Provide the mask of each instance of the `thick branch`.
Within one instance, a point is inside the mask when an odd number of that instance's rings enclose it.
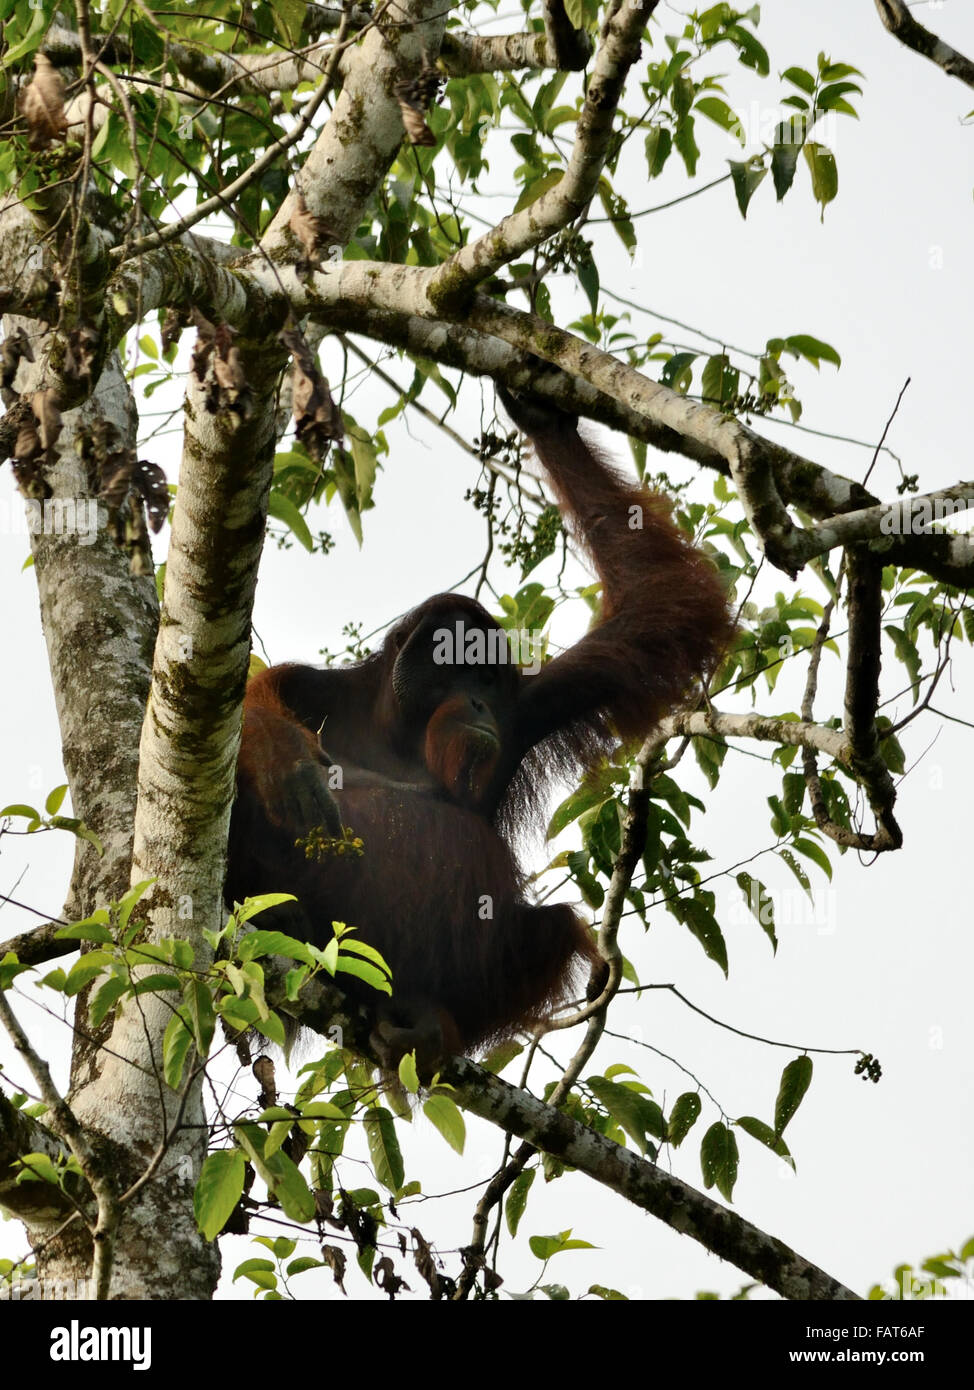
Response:
[[[611,1142],[525,1092],[520,1091],[466,1059],[453,1058],[440,1075],[454,1089],[450,1094],[463,1108],[520,1137],[584,1173],[669,1225],[790,1300],[857,1301],[859,1296],[781,1242],[651,1162]]]
[[[674,1176],[580,1124],[553,1107],[495,1077],[467,1058],[453,1057],[441,1069],[440,1080],[454,1088],[450,1094],[464,1108],[543,1151],[552,1154],[663,1221],[679,1234],[687,1235],[788,1299],[858,1300],[855,1293],[775,1239]],[[332,984],[314,979],[302,988],[298,1001],[278,1005],[312,1030],[328,1035],[336,1025],[341,1029],[343,1045],[359,1048],[369,1029],[362,1010],[352,1010]],[[268,962],[269,1001],[281,990],[287,962]]]
[[[334,43],[332,39],[311,44],[295,54],[287,52],[225,54],[182,43],[170,43],[169,57],[180,74],[201,98],[217,93],[269,95],[292,90],[302,83],[318,81]],[[581,70],[589,63],[594,45],[586,30],[573,31],[567,21],[564,39],[552,32],[517,32],[499,35],[483,35],[467,31],[450,31],[444,35],[439,58],[440,66],[448,77],[525,70]],[[53,25],[40,48],[57,67],[78,66],[82,56],[79,35],[62,25]],[[131,47],[117,34],[103,51],[103,60],[117,67],[133,62]],[[349,34],[360,35],[375,19],[368,10],[352,8],[347,11]],[[345,10],[330,10],[324,23],[307,26],[314,35],[339,29]],[[346,52],[339,61],[343,76],[353,60]],[[119,74],[128,80],[139,81],[140,73]]]
[[[804,721],[783,719],[756,713],[731,714],[710,709],[679,712],[662,721],[661,729],[668,738],[680,735],[688,737],[751,738],[781,745],[808,748],[827,755],[848,768],[852,764],[852,748],[848,734]]]
[[[463,31],[449,31],[444,35],[439,60],[450,77],[527,69],[536,70],[554,69],[563,71],[580,70],[586,66],[592,54],[592,39],[586,31],[574,31],[571,45],[559,45],[549,33],[514,33],[503,35],[480,35]]]
[[[349,240],[402,143],[404,132],[400,107],[393,92],[396,83],[419,67],[424,55],[432,63],[438,54],[448,12],[437,0],[400,0],[395,11],[395,25],[381,31],[374,26],[351,54],[342,90],[329,117],[301,169],[300,188],[284,199],[261,242],[263,255],[279,259],[281,250],[298,244],[288,227],[300,193],[310,214],[322,218],[341,244]],[[263,262],[256,256],[253,263],[257,267]]]
[[[31,1224],[49,1224],[62,1220],[77,1210],[77,1204],[90,1198],[90,1191],[84,1181],[73,1175],[67,1179],[67,1191],[46,1181],[23,1181],[24,1168],[19,1161],[24,1154],[41,1153],[58,1166],[69,1157],[69,1149],[49,1128],[13,1105],[7,1097],[0,1093],[0,1209]]]
[[[881,563],[860,547],[847,551],[849,631],[849,649],[845,698],[845,730],[853,751],[852,768],[864,788],[877,823],[874,836],[864,836],[868,848],[877,851],[897,849],[902,845],[902,833],[893,815],[896,792],[894,783],[880,751],[876,724],[881,660],[882,608]]]
[[[941,40],[914,18],[904,0],[875,0],[877,10],[884,25],[901,43],[939,66],[949,75],[957,78],[969,86],[974,87],[974,62]]]
[[[48,922],[17,935],[0,944],[0,960],[8,953],[13,953],[21,964],[33,966],[78,951],[80,945],[77,941],[58,939],[55,935],[66,923]]]

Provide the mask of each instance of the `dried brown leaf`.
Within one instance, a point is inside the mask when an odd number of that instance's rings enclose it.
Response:
[[[45,451],[52,450],[63,428],[58,392],[56,388],[48,388],[35,392],[31,397],[31,409],[38,422],[41,444]]]
[[[321,1254],[323,1261],[332,1271],[334,1280],[343,1294],[345,1294],[344,1279],[346,1264],[346,1256],[343,1250],[339,1247],[331,1245],[321,1245]]]
[[[12,467],[17,486],[25,497],[35,499],[43,499],[51,494],[40,470],[40,463],[43,458],[43,449],[38,429],[33,419],[28,419],[20,426],[14,446]]]
[[[434,146],[438,141],[426,122],[426,112],[429,106],[437,97],[442,79],[434,67],[425,64],[416,78],[402,80],[394,85],[394,93],[399,104],[404,127],[411,143],[420,146]]]
[[[264,1054],[257,1058],[252,1067],[253,1073],[261,1087],[260,1105],[265,1106],[274,1106],[277,1102],[276,1070],[272,1058]]]
[[[164,354],[173,344],[177,342],[184,328],[188,326],[189,317],[178,309],[167,308],[162,319],[160,333],[162,350]]]
[[[97,331],[88,325],[82,324],[69,331],[64,360],[63,372],[66,380],[90,388],[91,377],[95,351],[98,341]]]
[[[307,449],[310,455],[320,462],[326,456],[330,442],[340,442],[345,438],[341,413],[331,395],[328,383],[321,373],[316,357],[298,328],[290,323],[279,335],[279,339],[290,351],[293,363],[292,378],[292,406],[296,437]]]
[[[39,433],[37,427],[33,421],[28,421],[22,425],[17,435],[14,447],[14,458],[16,463],[22,466],[29,466],[33,464],[43,451]]]
[[[399,96],[399,105],[406,134],[411,144],[418,146],[433,146],[437,143],[436,138],[426,122],[424,110]]]
[[[235,346],[230,346],[226,351],[225,355],[218,352],[213,359],[214,376],[221,389],[227,391],[240,391],[247,386],[245,374],[238,350]]]
[[[63,137],[68,127],[64,110],[65,89],[62,77],[45,54],[39,52],[35,54],[33,79],[21,95],[20,108],[28,126],[28,145],[33,150],[42,150],[48,148],[52,140]]]
[[[337,235],[320,216],[315,215],[308,209],[303,195],[299,192],[296,196],[295,206],[289,220],[289,227],[303,246],[309,262],[316,262],[321,250],[330,243],[337,243],[339,239]]]
[[[21,361],[34,362],[35,358],[29,337],[23,327],[19,327],[6,337],[0,350],[0,397],[6,406],[11,407],[18,398],[18,393],[12,387]]]
[[[134,482],[144,501],[150,529],[157,534],[167,518],[170,504],[170,496],[165,474],[162,468],[152,461],[141,459],[137,462]]]

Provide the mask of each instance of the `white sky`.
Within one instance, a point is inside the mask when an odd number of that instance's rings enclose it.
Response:
[[[742,1029],[799,1045],[866,1049],[880,1057],[885,1075],[878,1088],[852,1076],[852,1058],[816,1058],[816,1080],[786,1135],[799,1166],[796,1178],[743,1133],[735,1209],[859,1291],[906,1262],[958,1245],[973,1233],[970,990],[974,960],[969,884],[971,730],[930,716],[906,730],[907,777],[897,805],[906,847],[870,866],[845,855],[830,887],[815,869],[820,915],[810,921],[792,875],[770,854],[749,867],[778,892],[779,950],[774,959],[760,929],[733,909],[733,879],[715,883],[731,960],[729,982],[666,912],[654,911],[649,937],[633,926],[623,944],[646,981],[672,981],[700,1007]],[[599,233],[603,287],[752,350],[773,335],[810,332],[837,346],[843,370],[792,368],[806,427],[876,443],[906,376],[913,380],[887,441],[925,491],[971,476],[969,438],[972,136],[961,120],[974,104],[970,91],[897,45],[883,30],[872,5],[825,0],[814,6],[767,0],[759,33],[777,72],[795,63],[813,70],[820,48],[866,75],[860,122],[842,118],[832,130],[841,190],[821,225],[803,168],[785,204],[777,205],[768,179],[742,222],[728,185],[640,222],[641,257],[630,265],[613,233]],[[328,559],[267,547],[254,623],[271,659],[316,661],[319,648],[342,649],[341,625],[355,619],[368,633],[429,593],[453,586],[483,555],[483,525],[462,496],[476,479],[470,459],[414,415],[376,483],[376,509],[365,517],[365,546],[359,552],[337,507],[308,520],[340,540]],[[535,1188],[515,1251],[503,1261],[508,1290],[527,1287],[539,1274],[525,1237],[569,1228],[599,1249],[559,1256],[545,1275],[578,1293],[598,1282],[636,1297],[692,1297],[697,1289],[736,1291],[746,1277],[587,1180],[575,1177]],[[25,536],[0,534],[3,653],[0,802],[34,801],[63,779],[53,702]],[[726,1113],[771,1119],[780,1069],[793,1054],[722,1033],[662,992],[622,1006],[611,1025],[676,1058],[716,1096]],[[779,789],[780,774],[754,760],[770,751],[750,746],[729,754],[715,795],[692,773],[688,783],[707,802],[708,818],[691,832],[715,857],[710,870],[729,868],[773,844],[765,798]],[[422,1176],[428,1193],[468,1188],[491,1173],[502,1138],[471,1118],[466,1155],[456,1158],[420,1117],[408,1145],[407,1177]],[[60,911],[72,848],[65,836],[0,843],[0,890],[49,914]],[[646,1049],[609,1039],[585,1074],[619,1061],[634,1067],[665,1109],[694,1082]],[[447,1251],[469,1242],[473,1194],[401,1212]],[[847,476],[862,478],[872,451],[769,425],[774,437]],[[915,10],[947,40],[974,55],[974,13],[957,2]],[[621,183],[635,211],[688,191],[675,159],[659,181]],[[780,85],[735,73],[729,84],[733,105],[764,120]],[[717,177],[738,148],[701,118],[698,185]],[[974,661],[963,651],[940,704],[961,719],[970,717]],[[705,1106],[704,1116],[673,1160],[674,1171],[700,1188],[699,1140],[718,1112]],[[797,707],[801,687],[784,676],[773,696],[758,691],[757,708],[773,713]],[[826,657],[818,714],[841,711],[839,663]],[[63,1060],[67,1032],[22,1004],[21,1015]],[[363,422],[389,402],[382,388],[369,385],[349,404]],[[896,466],[884,455],[869,483],[882,497],[895,497]],[[477,388],[471,388],[456,427],[469,438],[480,429]],[[24,1253],[20,1227],[0,1226],[0,1256]],[[179,437],[170,434],[153,455],[176,477]],[[0,522],[17,506],[8,469],[0,472]],[[29,919],[9,908],[0,913],[0,938],[24,927]],[[237,1239],[225,1249],[225,1267],[260,1251]],[[558,297],[560,321],[584,312],[581,301]],[[887,698],[907,684],[899,667],[883,678]],[[500,158],[485,191],[508,191]],[[677,479],[691,474],[679,460],[656,458]],[[405,385],[412,369],[393,360],[386,368]],[[365,1283],[352,1269],[346,1287],[363,1297]],[[794,587],[774,574],[763,594]],[[0,1060],[19,1076],[9,1048],[0,1041]],[[675,28],[673,7],[660,7],[665,29]],[[256,1096],[247,1079],[237,1109]],[[822,598],[810,575],[801,586]]]

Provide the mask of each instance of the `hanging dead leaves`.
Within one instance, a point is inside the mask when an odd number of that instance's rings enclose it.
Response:
[[[134,449],[125,447],[115,426],[103,418],[99,418],[78,436],[77,448],[88,469],[90,485],[108,510],[108,535],[128,555],[130,571],[133,575],[152,575],[153,569],[148,529],[157,534],[168,516],[170,496],[164,472],[158,465],[148,460],[137,458]]]
[[[97,331],[88,324],[79,324],[68,333],[62,369],[62,373],[66,383],[80,388],[86,397],[90,393],[92,386],[92,376],[95,356],[99,341]]]
[[[37,52],[34,61],[34,73],[31,81],[20,96],[20,110],[28,128],[28,147],[33,150],[46,150],[54,139],[64,139],[67,129],[67,122],[65,114],[65,87],[61,75],[45,54]]]
[[[194,307],[190,313],[198,334],[191,358],[191,371],[200,385],[205,388],[204,407],[210,414],[234,413],[240,421],[249,419],[252,409],[252,391],[247,381],[239,351],[233,342],[236,332],[226,323],[214,324]]]
[[[182,332],[189,324],[189,314],[179,309],[169,307],[164,311],[160,331],[161,346],[164,355],[174,343],[178,343]]]
[[[34,363],[35,359],[31,340],[22,326],[6,337],[0,350],[0,398],[9,410],[24,399],[30,408],[30,415],[24,414],[14,445],[13,468],[18,487],[29,498],[42,499],[52,495],[42,470],[56,463],[55,446],[63,428],[62,411],[68,402],[75,401],[90,391],[98,339],[96,331],[86,324],[78,324],[66,335],[59,384],[36,390],[25,397],[15,389],[15,379],[22,362]]]
[[[55,461],[54,447],[62,429],[61,402],[56,388],[47,388],[33,392],[27,399],[31,413],[22,422],[15,441],[12,467],[18,487],[25,497],[41,500],[50,496],[51,492],[43,473],[43,468]]]
[[[292,409],[295,425],[295,435],[313,459],[322,464],[326,459],[331,443],[341,443],[345,437],[341,413],[331,395],[328,383],[320,371],[316,357],[300,330],[292,324],[280,332],[279,339],[288,349],[292,358]]]
[[[417,76],[396,83],[393,90],[399,105],[406,133],[412,145],[431,146],[437,144],[437,138],[427,124],[426,114],[430,106],[438,100],[443,79],[437,68],[425,61]]]
[[[0,398],[8,409],[20,398],[13,385],[21,360],[32,364],[35,359],[30,339],[22,325],[5,338],[0,351]]]
[[[301,243],[306,255],[294,264],[299,277],[311,271],[323,269],[322,256],[331,247],[339,245],[340,239],[321,217],[313,214],[308,208],[303,195],[300,191],[296,194],[295,205],[289,220],[290,229]]]
[[[168,514],[170,498],[165,475],[160,466],[148,460],[136,458],[134,450],[119,450],[109,461],[115,460],[113,469],[105,478],[99,495],[109,508],[109,531],[115,543],[128,553],[130,560],[130,572],[134,575],[152,575],[153,569],[146,521],[154,534],[160,530]]]

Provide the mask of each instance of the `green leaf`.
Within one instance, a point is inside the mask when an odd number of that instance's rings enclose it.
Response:
[[[522,1054],[524,1046],[512,1040],[496,1045],[481,1062],[481,1067],[498,1076],[510,1062]]]
[[[114,945],[114,939],[112,934],[104,924],[90,919],[58,929],[55,933],[56,939],[65,940],[82,940],[95,942],[107,945]]]
[[[416,1065],[415,1052],[406,1053],[401,1059],[398,1068],[399,1079],[405,1090],[410,1094],[414,1095],[418,1093],[420,1085]]]
[[[709,1128],[701,1144],[701,1166],[705,1187],[709,1189],[715,1185],[727,1201],[732,1201],[733,1189],[737,1179],[739,1160],[739,1153],[735,1135],[727,1125],[718,1121]]]
[[[511,1237],[516,1237],[518,1227],[526,1207],[528,1196],[537,1172],[536,1168],[522,1170],[517,1177],[512,1185],[505,1204],[505,1219]]]
[[[832,151],[825,146],[808,140],[804,147],[804,154],[811,174],[813,193],[817,201],[821,204],[823,217],[825,208],[838,194],[838,178],[836,161]]]
[[[559,169],[549,171],[529,182],[522,191],[514,207],[514,212],[518,212],[534,203],[544,194],[561,182],[564,176],[564,171]]]
[[[169,1021],[164,1034],[163,1045],[164,1078],[171,1089],[178,1090],[181,1084],[185,1062],[193,1041],[192,1033],[180,1013],[176,1013]]]
[[[779,856],[792,871],[811,900],[812,892],[810,880],[802,867],[788,848],[782,847],[777,851]]]
[[[736,882],[743,892],[749,910],[769,939],[776,953],[778,943],[775,929],[774,908],[774,901],[764,884],[745,871],[741,871],[736,876]]]
[[[742,65],[755,71],[762,77],[768,76],[770,71],[770,60],[767,51],[753,33],[736,23],[726,25],[724,33],[738,49],[740,61]]]
[[[231,1216],[243,1192],[246,1173],[246,1165],[243,1153],[237,1148],[212,1152],[205,1159],[194,1194],[194,1213],[198,1228],[208,1241],[213,1241]],[[239,1267],[234,1279],[242,1271]]]
[[[657,1103],[627,1086],[597,1075],[587,1078],[586,1084],[612,1117],[634,1141],[642,1153],[647,1152],[647,1134],[661,1141],[666,1138],[666,1124],[661,1110]]]
[[[127,986],[125,981],[116,976],[111,976],[94,992],[89,1005],[89,1022],[92,1029],[97,1029],[122,995],[126,992]]]
[[[287,1039],[283,1022],[276,1013],[268,1012],[265,1017],[259,1017],[254,1020],[253,1025],[257,1031],[282,1048],[286,1047]]]
[[[675,1103],[667,1125],[667,1140],[675,1147],[679,1147],[699,1117],[702,1109],[702,1103],[699,1094],[692,1092],[686,1092],[681,1095]]]
[[[672,135],[668,127],[662,126],[654,126],[646,137],[645,144],[645,152],[649,177],[654,178],[660,174],[672,150]]]
[[[701,392],[703,399],[709,403],[725,406],[734,400],[739,393],[740,372],[732,367],[726,354],[717,354],[710,357],[704,367],[701,376]]]
[[[19,42],[12,44],[3,57],[4,68],[9,72],[13,65],[39,47],[57,6],[49,0],[41,6],[33,9],[30,24],[26,34]]]
[[[764,1122],[754,1117],[744,1116],[736,1121],[737,1126],[785,1160],[794,1170],[795,1164],[787,1145],[782,1137],[774,1132],[772,1128]]]
[[[8,989],[18,975],[32,968],[31,966],[19,962],[14,952],[8,951],[0,962],[0,991]]]
[[[600,280],[598,268],[594,258],[589,254],[584,257],[580,256],[576,265],[576,271],[580,285],[588,299],[592,314],[595,315],[598,311]]]
[[[464,1115],[447,1095],[437,1094],[430,1097],[423,1105],[423,1113],[452,1148],[459,1154],[463,1153],[466,1135]]]
[[[714,96],[706,96],[696,102],[695,109],[703,114],[724,130],[736,138],[743,148],[746,142],[742,125],[736,112],[721,98]]]
[[[674,145],[683,159],[689,177],[693,178],[696,173],[696,168],[700,152],[695,140],[694,130],[695,124],[692,116],[688,115],[678,122],[674,138]]]
[[[680,352],[672,355],[663,367],[660,380],[666,385],[682,394],[686,394],[692,381],[692,366],[699,354],[690,352]]]
[[[245,962],[255,960],[268,955],[277,955],[296,960],[310,966],[314,965],[314,958],[307,944],[282,932],[273,930],[255,930],[244,935],[240,940],[238,954],[240,960]],[[290,895],[284,895],[285,900],[291,900]]]
[[[572,1239],[570,1229],[553,1236],[532,1236],[529,1241],[529,1245],[533,1254],[541,1260],[548,1260],[558,1253],[575,1249],[592,1249],[597,1248],[589,1242],[581,1239]]]
[[[792,843],[795,850],[812,860],[823,870],[830,882],[832,878],[832,868],[830,860],[822,847],[812,840],[802,837],[794,839]]]
[[[343,933],[340,939],[340,951],[343,957],[346,953],[352,953],[361,957],[375,965],[382,971],[391,977],[392,973],[391,968],[379,951],[367,943],[353,937],[349,934]]]
[[[233,1282],[242,1277],[248,1278],[262,1287],[276,1287],[275,1265],[271,1260],[256,1258],[251,1258],[238,1265],[233,1276]],[[268,1284],[266,1276],[270,1276],[273,1282]]]
[[[820,110],[835,110],[852,116],[858,119],[858,114],[855,109],[844,97],[849,93],[862,94],[862,87],[852,82],[844,81],[830,84],[819,92],[816,103]]]
[[[264,1152],[266,1140],[265,1132],[256,1124],[244,1123],[235,1127],[236,1138],[272,1194],[277,1198],[288,1219],[304,1224],[313,1219],[315,1212],[314,1197],[296,1165],[283,1151],[278,1151],[265,1160]]]
[[[134,908],[156,880],[152,878],[137,883],[125,894],[118,905],[118,918],[119,924],[123,931],[127,927]]]
[[[782,1134],[804,1098],[812,1079],[813,1065],[811,1057],[803,1054],[786,1065],[782,1074],[775,1106],[775,1117],[774,1132],[778,1137]]]
[[[790,140],[778,142],[773,146],[771,165],[772,175],[778,201],[782,200],[793,184],[799,155],[802,148],[802,143]]]
[[[95,950],[85,953],[72,967],[68,973],[64,987],[64,993],[70,996],[76,995],[94,979],[102,974],[105,967],[113,958],[108,952]]]
[[[272,489],[268,497],[268,515],[278,521],[284,523],[309,553],[314,551],[314,541],[305,519],[293,502],[282,493]]]
[[[404,1165],[396,1131],[395,1121],[390,1111],[382,1107],[375,1107],[367,1110],[363,1116],[363,1123],[375,1177],[387,1188],[394,1193],[398,1192],[404,1181]]]
[[[782,73],[782,77],[790,82],[808,95],[813,95],[815,88],[816,82],[811,73],[799,67],[794,66],[788,68]]]
[[[605,799],[604,789],[586,781],[559,805],[553,814],[547,830],[547,838],[552,839],[582,814],[601,805]]]
[[[388,975],[376,967],[364,961],[359,960],[347,954],[339,954],[337,961],[336,971],[349,974],[372,986],[375,990],[391,995],[392,989]]]
[[[763,163],[752,160],[746,161],[728,161],[738,205],[742,215],[746,218],[748,207],[755,192],[767,175],[767,169]]]
[[[45,803],[45,809],[48,815],[53,816],[57,814],[64,800],[68,788],[67,784],[62,784],[50,792]]]
[[[728,964],[726,943],[719,925],[713,913],[699,898],[676,899],[669,905],[672,912],[689,930],[702,946],[708,958],[716,962],[727,976]]]
[[[205,980],[192,978],[184,984],[183,993],[184,1001],[192,1028],[197,1052],[202,1059],[208,1055],[215,1028],[216,1018],[211,990]]]
[[[804,357],[817,368],[822,360],[828,361],[837,367],[841,367],[841,357],[834,347],[829,344],[810,335],[804,334],[791,335],[784,340],[784,347],[798,357]]]

